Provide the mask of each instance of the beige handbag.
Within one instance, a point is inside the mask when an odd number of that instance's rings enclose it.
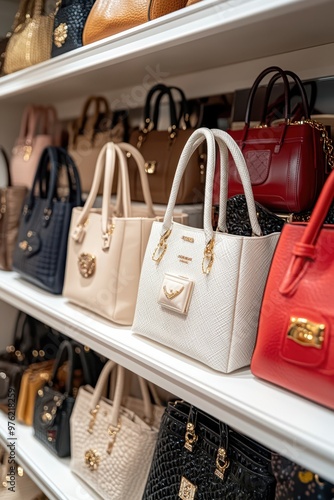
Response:
[[[96,167],[92,188],[84,206],[73,209],[68,244],[67,257],[63,295],[71,301],[119,324],[128,325],[132,323],[142,262],[155,214],[153,208],[146,175],[144,169],[144,160],[137,149],[126,143],[107,143],[100,152]],[[127,156],[130,152],[139,168],[147,209],[146,217],[132,217],[127,163]],[[119,176],[118,189],[123,190],[121,195],[123,210],[123,217],[112,216],[112,208],[110,204],[110,195],[116,162],[117,160],[119,168]],[[101,210],[92,208],[95,201],[102,176],[104,169],[104,184]]]
[[[31,188],[41,154],[46,147],[59,144],[60,140],[59,127],[56,110],[51,106],[47,107],[33,106],[27,106],[22,114],[21,125],[19,135],[15,143],[10,161],[10,170],[12,186],[25,186],[29,189]]]
[[[158,427],[153,425],[154,415],[147,384],[142,378],[138,376],[142,393],[144,418],[122,404],[125,370],[122,366],[117,366],[117,381],[113,402],[101,396],[111,371],[116,366],[113,361],[109,361],[104,367],[94,390],[89,386],[80,387],[70,421],[71,429],[71,458],[70,469],[76,474],[96,492],[103,498],[118,500],[130,499],[135,500],[141,500],[150,468],[158,432]],[[159,425],[160,419],[155,422]]]
[[[52,39],[54,20],[54,15],[44,13],[44,0],[21,0],[18,13],[16,15],[15,29],[8,41],[3,68],[5,74],[9,74],[47,60],[51,57]]]
[[[73,159],[77,167],[80,176],[82,192],[87,193],[91,190],[94,175],[94,171],[98,156],[103,146],[108,142],[112,141],[118,143],[124,140],[126,124],[122,112],[116,112],[112,115],[108,102],[103,96],[90,96],[85,102],[81,116],[69,124],[68,129],[69,137],[68,152]],[[98,194],[102,194],[103,187],[102,182],[98,190]],[[90,108],[95,107],[93,115],[89,116]]]

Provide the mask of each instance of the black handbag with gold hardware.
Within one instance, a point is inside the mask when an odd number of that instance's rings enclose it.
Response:
[[[144,495],[142,500],[171,500],[177,498],[185,499],[208,500],[273,500],[275,496],[275,479],[271,470],[271,452],[251,439],[236,432],[218,420],[182,401],[169,404],[162,418],[158,439]]]

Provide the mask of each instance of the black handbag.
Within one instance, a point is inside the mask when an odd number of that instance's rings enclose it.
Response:
[[[95,0],[62,0],[60,7],[55,16],[51,57],[54,57],[70,51],[82,46],[82,35],[84,26],[89,13],[93,6]]]
[[[325,480],[319,475],[308,470],[292,462],[288,459],[277,454],[272,453],[272,469],[277,481],[275,500],[293,500],[297,499],[320,500],[333,500],[334,496],[334,484],[331,483]]]
[[[240,194],[232,197],[227,200],[227,230],[229,234],[248,236],[252,236],[252,230],[245,195]],[[255,202],[258,221],[264,236],[275,232],[281,232],[286,220],[267,209],[259,203]],[[219,206],[215,205],[213,208],[213,226],[215,230],[218,228],[218,222]]]
[[[218,420],[182,401],[177,401],[169,404],[162,418],[160,430],[144,495],[142,500],[174,500],[178,498],[185,500],[269,500],[275,498],[275,479],[271,471],[271,452],[259,444],[233,430]]]
[[[64,337],[53,329],[28,315],[23,312],[19,312],[17,318],[12,342],[4,351],[0,352],[0,405],[7,405],[9,389],[14,393],[16,400],[18,399],[22,376],[28,365],[40,361],[50,360],[55,358],[60,344]]]
[[[42,153],[31,190],[26,199],[21,216],[18,238],[13,257],[13,269],[18,272],[21,276],[36,285],[57,295],[62,292],[64,277],[68,234],[71,218],[72,208],[82,204],[80,182],[76,167],[73,161],[64,149],[57,147],[47,147]],[[58,183],[61,168],[65,168],[69,185],[68,194],[60,193]]]

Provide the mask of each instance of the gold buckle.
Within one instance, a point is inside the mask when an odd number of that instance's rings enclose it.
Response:
[[[202,262],[202,272],[205,274],[209,274],[211,270],[214,260],[214,250],[213,252],[215,242],[213,237],[208,243],[205,248],[204,252],[204,256]],[[208,261],[207,263],[206,265],[206,261]]]
[[[154,251],[152,258],[155,262],[160,263],[167,249],[167,245],[166,241],[170,235],[171,233],[171,229],[168,229],[161,237],[159,242]],[[160,252],[159,256],[157,254]]]
[[[312,322],[304,318],[290,317],[290,323],[287,334],[288,338],[296,343],[305,347],[313,347],[317,349],[321,349],[324,341],[324,337],[325,325],[313,322]]]

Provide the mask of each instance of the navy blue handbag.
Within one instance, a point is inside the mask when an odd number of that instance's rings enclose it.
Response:
[[[80,179],[74,162],[65,150],[59,147],[46,147],[42,154],[36,172],[32,187],[24,203],[21,215],[18,237],[13,256],[13,270],[32,283],[54,294],[61,294],[63,286],[67,248],[67,242],[72,210],[73,207],[82,205]],[[65,169],[68,185],[67,191],[60,191],[58,182],[62,169]]]

